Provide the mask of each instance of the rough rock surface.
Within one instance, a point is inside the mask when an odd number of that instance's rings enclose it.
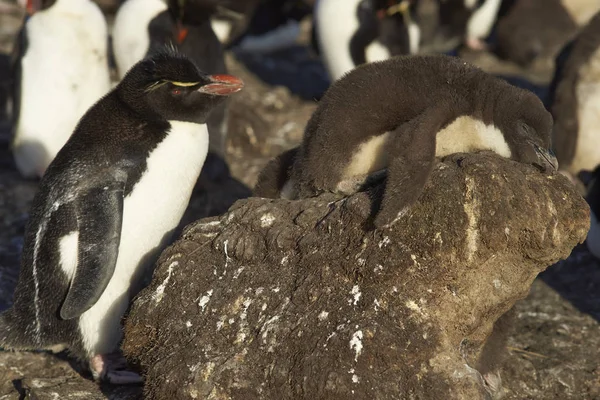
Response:
[[[44,353],[16,352],[6,352],[0,360],[0,399],[5,400],[29,399],[42,400],[99,400],[103,399],[124,400],[137,400],[142,398],[139,387],[118,387],[110,386],[100,387],[91,381],[83,379],[66,360]],[[35,369],[38,373],[31,376],[31,371]]]
[[[144,395],[150,399],[224,398],[241,399],[323,398],[482,398],[486,393],[476,366],[480,350],[496,319],[527,294],[536,275],[554,262],[567,257],[575,245],[584,240],[589,224],[588,206],[562,175],[545,176],[530,167],[489,154],[453,155],[437,166],[418,204],[390,231],[365,232],[362,228],[371,208],[370,197],[378,199],[381,187],[343,199],[329,195],[298,201],[251,199],[238,201],[223,217],[202,220],[187,227],[182,238],[163,253],[153,283],[136,299],[126,325],[125,353],[142,367],[148,377]]]

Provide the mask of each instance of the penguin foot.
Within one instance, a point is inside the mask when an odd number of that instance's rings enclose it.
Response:
[[[491,393],[496,393],[501,389],[502,383],[499,373],[495,373],[489,372],[482,375],[486,388],[488,388]]]
[[[135,384],[143,382],[143,378],[138,374],[132,371],[127,371],[127,362],[123,355],[117,352],[118,353],[104,354],[98,354],[91,358],[90,363],[90,368],[95,380],[119,385],[124,384]]]
[[[476,38],[467,38],[465,41],[465,45],[470,49],[476,51],[482,51],[487,49],[487,45],[486,44],[483,40]]]

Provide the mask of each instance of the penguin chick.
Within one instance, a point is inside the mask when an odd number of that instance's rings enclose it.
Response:
[[[0,315],[0,346],[12,349],[46,349],[58,346],[66,347],[77,358],[88,362],[95,378],[117,383],[139,382],[141,377],[123,369],[125,362],[113,357],[122,335],[120,321],[137,286],[143,281],[159,252],[166,244],[184,212],[208,151],[208,136],[206,124],[212,110],[244,86],[240,80],[232,76],[203,74],[187,57],[170,53],[161,53],[134,66],[117,87],[104,97],[83,116],[76,130],[49,167],[34,198],[26,231],[20,273],[12,308]]]
[[[557,67],[552,87],[553,87],[551,111],[554,117],[553,146],[562,170],[576,176],[582,171],[593,171],[600,163],[600,13],[598,13],[582,31],[575,40],[567,45],[559,55],[556,62]]]
[[[16,41],[13,70],[13,129],[12,150],[17,167],[22,176],[29,178],[41,177],[50,163],[67,140],[81,117],[97,100],[110,90],[110,82],[107,55],[107,26],[102,12],[94,2],[87,0],[20,0],[25,6],[29,14]]]
[[[289,180],[283,186],[266,178],[279,175],[267,172],[259,183],[257,195],[280,188],[279,194],[293,199],[311,197],[327,191],[348,194],[347,181],[363,181],[374,172],[387,168],[387,182],[381,208],[374,219],[376,228],[389,227],[409,210],[422,192],[434,163],[435,157],[443,157],[453,153],[491,150],[502,156],[521,162],[536,165],[543,171],[556,170],[556,158],[549,152],[552,117],[533,93],[513,86],[478,69],[456,58],[445,56],[403,56],[376,63],[360,66],[332,85],[326,93],[306,126],[304,138],[288,174]]]

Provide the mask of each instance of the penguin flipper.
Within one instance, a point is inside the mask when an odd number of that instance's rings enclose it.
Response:
[[[391,162],[388,167],[388,174],[381,207],[375,218],[374,223],[377,228],[386,228],[390,226],[407,213],[417,201],[423,190],[434,165],[436,149],[436,134],[444,124],[449,114],[438,108],[426,111],[415,118],[401,125],[393,131],[389,150]]]
[[[106,288],[113,275],[117,260],[121,233],[124,197],[124,182],[111,182],[88,191],[88,192],[77,200],[77,217],[79,229],[78,244],[78,258],[77,267],[65,299],[60,310],[60,317],[64,319],[76,318],[91,308],[98,300]]]

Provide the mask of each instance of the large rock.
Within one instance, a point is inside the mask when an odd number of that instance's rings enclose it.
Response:
[[[563,175],[547,176],[530,167],[487,153],[452,156],[436,167],[418,204],[390,231],[364,231],[363,226],[372,206],[368,192],[342,199],[329,195],[297,201],[252,198],[237,202],[228,213],[218,218],[205,219],[188,226],[181,239],[163,253],[152,285],[139,295],[127,320],[124,349],[132,361],[137,362],[146,373],[145,395],[149,399],[173,399],[394,398],[482,398],[486,393],[478,368],[478,357],[495,321],[519,299],[525,297],[536,275],[556,261],[567,257],[573,247],[584,239],[589,225],[589,208]]]

